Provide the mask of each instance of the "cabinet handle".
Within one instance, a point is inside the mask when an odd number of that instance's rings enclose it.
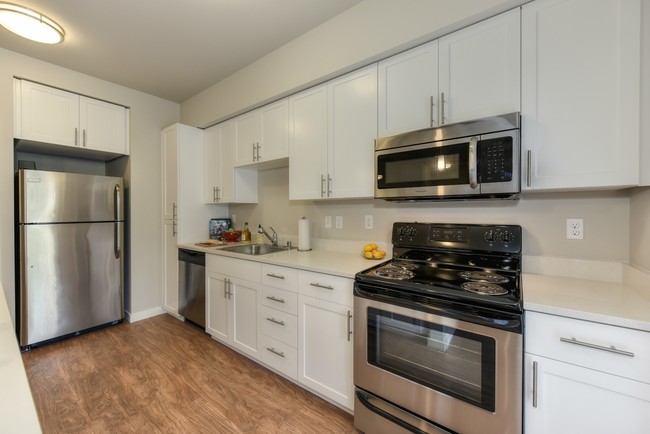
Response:
[[[270,318],[266,318],[268,322],[269,321],[272,322],[276,324],[284,326],[285,324],[285,322],[281,320],[278,320],[272,317]]]
[[[560,341],[593,349],[609,352],[621,355],[628,357],[635,357],[634,353],[618,349],[612,345],[608,347],[577,340],[576,338],[567,338],[561,337]]]
[[[430,97],[430,125],[432,128],[435,124],[434,114],[435,112],[435,100],[433,95],[431,96]]]
[[[177,207],[176,203],[173,203],[172,206],[172,215],[173,213],[172,219],[177,219]]]
[[[325,192],[324,185],[325,179],[323,175],[321,173],[321,197],[325,197]]]
[[[331,186],[332,182],[332,178],[331,178],[329,173],[328,172],[327,179],[327,197],[331,197],[332,195]]]
[[[282,275],[278,275],[271,273],[269,273],[265,274],[269,277],[280,279],[284,279],[286,278]]]
[[[333,287],[329,285],[323,285],[319,283],[310,283],[310,285],[316,287],[330,290],[334,290],[334,287]]]
[[[83,142],[82,140],[83,147],[86,147],[86,131],[87,130],[83,129]]]
[[[279,356],[284,358],[285,356],[284,352],[278,351],[274,349],[276,348],[270,347],[266,347],[267,351],[271,352]]]
[[[256,161],[260,161],[261,160],[260,155],[260,147],[259,141],[256,145]]]
[[[172,223],[172,235],[174,238],[177,234],[177,222],[174,220]]]
[[[266,298],[272,301],[278,302],[281,303],[285,303],[285,301],[284,299],[280,299],[273,296],[267,296]]]
[[[216,195],[217,202],[220,202],[221,198],[220,197],[220,188],[218,187],[216,187],[216,191],[217,197]]]
[[[76,126],[75,129],[74,136],[75,144],[73,145],[77,146],[79,145],[78,142],[78,129]]]
[[[351,323],[352,315],[350,310],[348,310],[347,313],[347,341],[349,342],[351,339],[352,331],[351,327]]]
[[[528,149],[527,154],[527,174],[526,179],[527,187],[531,187],[532,181],[532,176],[531,172],[532,164],[532,151]]]
[[[224,298],[228,298],[228,278],[224,278]]]
[[[441,92],[440,104],[441,108],[440,121],[440,125],[444,125],[445,123],[445,101],[444,92]]]
[[[532,406],[537,409],[537,391],[538,383],[537,385],[538,371],[538,362],[534,361],[533,364],[533,370],[532,401]]]

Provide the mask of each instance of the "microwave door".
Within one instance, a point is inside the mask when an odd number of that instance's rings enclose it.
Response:
[[[470,184],[470,173],[472,169],[476,170],[476,141],[471,141],[467,138],[463,139],[423,144],[376,152],[376,165],[377,173],[376,198],[408,198],[462,196],[479,194],[479,188],[476,183],[473,188]],[[474,165],[469,161],[473,159]]]

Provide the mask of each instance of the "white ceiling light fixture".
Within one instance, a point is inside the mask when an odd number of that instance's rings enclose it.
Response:
[[[62,27],[50,18],[34,10],[25,7],[10,3],[0,2],[0,25],[12,32],[22,37],[38,42],[48,44],[56,44],[61,43],[64,39],[65,33]]]

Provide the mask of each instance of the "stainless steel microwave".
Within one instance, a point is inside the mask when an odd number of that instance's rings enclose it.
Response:
[[[375,198],[396,201],[414,201],[450,199],[518,198],[520,191],[520,113],[507,114],[420,130],[388,137],[375,139]]]

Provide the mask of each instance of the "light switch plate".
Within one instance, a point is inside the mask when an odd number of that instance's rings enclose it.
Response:
[[[332,220],[331,216],[325,216],[324,221],[324,227],[330,229],[328,228],[332,228]]]
[[[335,221],[336,229],[342,229],[343,227],[343,217],[341,216],[336,216]]]

